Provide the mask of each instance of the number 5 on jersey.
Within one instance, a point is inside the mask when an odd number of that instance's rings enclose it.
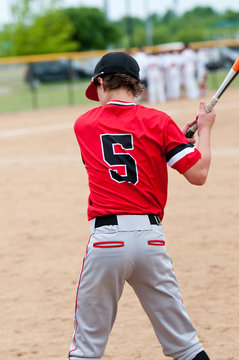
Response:
[[[109,174],[113,180],[119,183],[125,182],[129,182],[135,185],[137,184],[138,180],[137,165],[135,159],[127,152],[116,152],[115,146],[118,145],[125,150],[133,150],[133,139],[132,134],[101,134],[101,140],[103,156],[104,160],[109,166],[114,167],[124,167],[124,171],[125,175],[120,175],[117,170],[109,169]]]

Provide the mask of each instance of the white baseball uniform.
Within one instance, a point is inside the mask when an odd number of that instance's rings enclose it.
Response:
[[[148,98],[150,103],[154,103],[158,102],[162,103],[166,101],[165,87],[164,72],[163,57],[157,54],[153,54],[155,55],[149,55],[147,59],[147,71],[146,69],[148,88]]]
[[[199,97],[199,91],[196,79],[196,73],[197,67],[196,69],[197,60],[197,56],[195,52],[191,49],[185,49],[181,54],[183,65],[183,74],[184,84],[186,95],[189,99],[194,99]]]

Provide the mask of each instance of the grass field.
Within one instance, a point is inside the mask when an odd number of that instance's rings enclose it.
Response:
[[[44,108],[62,106],[76,104],[87,104],[87,100],[84,95],[85,88],[89,82],[89,79],[80,80],[76,80],[71,84],[66,82],[42,84],[40,83],[32,90],[29,84],[24,81],[25,65],[21,65],[19,66],[10,66],[0,67],[0,112],[8,112],[32,109],[33,108]]]
[[[84,96],[85,89],[90,79],[78,80],[74,81],[72,84],[65,82],[58,83],[38,84],[33,91],[30,87],[24,80],[25,65],[19,65],[17,66],[0,66],[0,113],[8,112],[12,112],[31,109],[34,108],[45,108],[62,106],[76,104],[86,104],[90,102]],[[218,71],[209,73],[207,80],[207,87],[209,90],[216,89],[220,84],[228,71]],[[237,80],[231,84],[231,87],[239,87],[239,81]]]

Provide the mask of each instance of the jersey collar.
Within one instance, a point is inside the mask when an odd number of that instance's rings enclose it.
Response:
[[[136,103],[130,102],[121,101],[117,100],[111,100],[113,101],[109,101],[106,105],[111,105],[126,106],[132,106],[136,105]]]

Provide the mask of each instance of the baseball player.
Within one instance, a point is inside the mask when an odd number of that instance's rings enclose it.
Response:
[[[197,53],[197,77],[201,96],[205,95],[206,91],[206,81],[208,73],[207,67],[208,59],[207,53],[205,49],[199,49]]]
[[[197,64],[197,56],[194,50],[190,49],[186,43],[185,47],[181,54],[182,61],[183,65],[183,73],[184,85],[187,98],[191,99],[195,99],[199,97],[200,95],[198,87],[196,78]]]
[[[200,103],[198,120],[199,140],[197,149],[184,135],[191,124],[186,125],[182,132],[167,114],[135,103],[134,98],[142,92],[142,86],[139,79],[139,66],[134,58],[124,52],[115,52],[104,55],[95,67],[93,79],[86,91],[86,95],[90,100],[100,101],[101,106],[89,111],[78,118],[74,128],[89,179],[90,192],[88,206],[88,218],[90,222],[90,236],[76,293],[75,318],[75,327],[68,359],[72,360],[87,359],[101,360],[116,316],[118,303],[126,280],[132,286],[150,320],[163,349],[165,355],[178,360],[209,360],[197,336],[196,332],[185,309],[170,258],[166,251],[166,241],[162,226],[162,222],[167,195],[167,165],[178,171],[192,184],[202,185],[206,180],[210,164],[210,135],[215,116],[214,112],[205,114],[204,103]]]
[[[151,104],[158,102],[162,103],[166,101],[165,86],[164,72],[164,68],[163,57],[158,54],[155,53],[148,55],[147,62],[147,69],[146,69],[148,88],[148,99]]]
[[[142,47],[138,49],[138,50],[134,55],[134,57],[138,64],[140,68],[140,70],[139,74],[141,82],[144,86],[144,87],[139,100],[142,101],[147,101],[148,99],[148,89],[147,72],[148,60],[148,56],[143,47]]]
[[[169,52],[165,57],[164,63],[165,65],[165,71],[167,98],[170,100],[175,100],[180,98],[181,84],[181,70],[182,66],[181,57],[177,52]]]

